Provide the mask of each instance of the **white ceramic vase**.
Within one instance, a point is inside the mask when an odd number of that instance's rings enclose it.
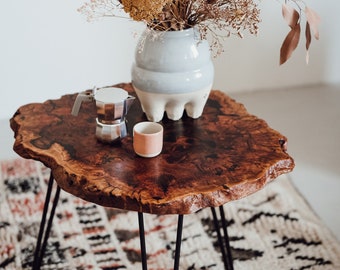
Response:
[[[149,121],[157,122],[162,120],[165,111],[169,119],[176,120],[181,118],[185,109],[188,116],[194,118],[200,117],[202,113],[212,87],[214,76],[214,67],[211,58],[209,43],[205,40],[200,40],[199,34],[192,28],[180,31],[174,31],[158,32],[149,29],[145,30],[137,46],[135,54],[135,61],[132,67],[132,84],[144,111]]]

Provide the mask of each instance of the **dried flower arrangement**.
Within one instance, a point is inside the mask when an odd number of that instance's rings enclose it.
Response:
[[[102,17],[119,17],[117,11],[122,10],[133,20],[145,22],[150,29],[162,31],[176,31],[196,27],[198,29],[202,39],[206,39],[210,33],[211,37],[211,48],[216,50],[216,54],[220,54],[223,50],[223,39],[233,34],[243,37],[242,32],[247,31],[255,36],[258,32],[258,25],[260,21],[260,10],[258,7],[259,0],[91,0],[79,8],[79,12],[85,15],[89,21]],[[282,14],[291,29],[283,42],[280,52],[280,64],[285,63],[289,58],[299,43],[301,30],[301,15],[303,12],[306,16],[306,28],[305,32],[306,40],[306,60],[308,63],[308,52],[312,38],[311,31],[312,30],[315,38],[319,40],[318,26],[320,19],[316,12],[309,8],[300,0],[283,0],[285,1],[282,5]]]

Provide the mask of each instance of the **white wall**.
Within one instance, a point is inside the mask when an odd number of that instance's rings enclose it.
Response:
[[[57,98],[61,95],[80,91],[96,85],[101,86],[130,81],[130,68],[133,58],[135,43],[143,26],[128,20],[108,19],[93,23],[89,23],[77,12],[77,8],[83,4],[81,0],[13,0],[0,2],[0,87],[1,91],[0,106],[0,118],[10,118],[19,106],[31,102],[41,102],[51,98]],[[321,40],[312,43],[310,64],[305,66],[303,44],[302,42],[290,61],[282,67],[278,65],[279,49],[288,29],[281,17],[280,5],[274,0],[262,0],[262,20],[259,37],[231,38],[225,41],[225,53],[215,60],[216,76],[214,88],[229,92],[265,89],[274,89],[279,87],[329,82],[340,83],[340,37],[338,12],[340,8],[340,0],[310,0],[310,6],[317,10],[323,19],[321,30]]]
[[[82,0],[16,0],[4,1],[0,0],[0,87],[1,91],[0,108],[0,118],[10,117],[19,106],[31,102],[40,102],[52,98],[58,98],[63,94],[76,92],[91,88],[95,85],[100,86],[109,85],[120,82],[130,81],[130,68],[137,39],[134,34],[141,31],[142,25],[128,20],[106,20],[89,24],[76,10],[82,5]]]
[[[270,89],[281,87],[320,83],[340,83],[340,17],[337,15],[340,10],[340,0],[314,0],[306,1],[310,7],[317,11],[322,18],[322,22],[320,26],[320,35],[321,39],[317,41],[313,38],[310,50],[310,60],[308,65],[306,65],[305,58],[305,40],[304,33],[305,19],[303,22],[300,43],[293,55],[284,65],[279,66],[279,53],[281,45],[286,35],[290,29],[282,18],[280,6],[277,1],[269,0],[263,0],[261,4],[262,10],[262,22],[260,26],[260,34],[256,37],[249,37],[242,39],[233,38],[226,41],[226,51],[222,57],[216,59],[215,63],[217,76],[215,86],[220,89],[224,89],[229,92],[258,90],[261,89]]]

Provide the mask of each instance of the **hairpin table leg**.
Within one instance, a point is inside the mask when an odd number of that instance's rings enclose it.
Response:
[[[36,247],[34,255],[34,259],[32,269],[36,270],[40,269],[42,261],[47,244],[47,242],[52,225],[56,207],[58,203],[60,191],[60,187],[58,185],[54,198],[53,203],[48,222],[46,230],[45,231],[46,219],[48,210],[54,181],[54,179],[51,171],[49,180],[48,187],[46,194],[43,212],[40,224],[39,232],[37,240]],[[41,244],[42,240],[44,235],[44,238],[42,246]]]
[[[224,234],[225,244],[226,246],[227,256],[229,267],[230,270],[233,270],[233,262],[231,250],[229,239],[229,237],[227,229],[227,222],[225,216],[223,205],[219,207],[221,219],[222,221],[222,226]]]
[[[141,253],[142,261],[142,268],[143,270],[147,270],[147,257],[146,253],[145,236],[144,226],[143,213],[139,212],[138,213],[139,230],[140,238]],[[179,215],[178,218],[177,235],[176,242],[176,246],[174,262],[174,270],[178,270],[179,268],[180,254],[182,235],[183,225],[183,215]]]
[[[183,215],[178,215],[177,235],[176,240],[176,248],[175,253],[174,266],[174,270],[178,270],[179,268],[180,255],[181,245],[182,238],[183,220]]]
[[[146,251],[145,238],[144,223],[143,214],[142,212],[138,212],[139,231],[140,237],[141,254],[142,262],[142,268],[143,270],[147,270],[147,260]]]
[[[226,270],[234,270],[233,266],[232,257],[231,251],[229,243],[229,238],[227,230],[227,223],[225,217],[223,205],[219,207],[222,225],[224,236],[222,237],[218,218],[216,213],[215,208],[211,207],[215,229],[217,233],[218,240],[221,251],[224,264]]]

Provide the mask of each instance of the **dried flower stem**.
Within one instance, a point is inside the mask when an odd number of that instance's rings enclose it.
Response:
[[[242,38],[243,32],[247,31],[254,36],[258,33],[258,25],[260,21],[260,11],[257,4],[260,0],[91,0],[77,10],[85,15],[90,22],[101,17],[118,17],[116,11],[124,10],[133,20],[145,22],[149,28],[161,31],[176,31],[185,29],[195,27],[199,30],[201,38],[205,40],[210,32],[212,50],[218,55],[223,51],[223,39],[232,35],[236,35]],[[292,11],[282,15],[292,29],[286,38],[281,49],[281,58],[280,63],[285,62],[290,56],[292,51],[295,49],[300,36],[300,19],[303,12],[301,2],[305,7],[305,12],[307,16],[306,35],[308,40],[306,47],[308,52],[310,41],[308,32],[311,26],[315,33],[315,37],[318,38],[318,33],[317,28],[319,21],[317,14],[313,11],[307,8],[306,4],[301,0],[284,0],[284,5],[288,6],[288,2],[295,6]],[[291,16],[299,17],[294,26],[290,24]]]

